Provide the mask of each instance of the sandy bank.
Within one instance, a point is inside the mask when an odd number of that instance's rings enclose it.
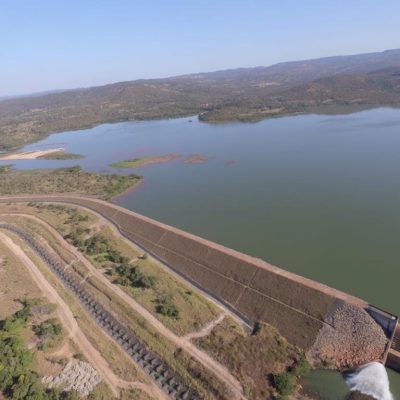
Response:
[[[30,160],[45,156],[56,152],[60,152],[64,151],[64,148],[52,148],[54,149],[41,150],[37,150],[24,152],[8,154],[1,157],[0,156],[0,161],[11,160]]]

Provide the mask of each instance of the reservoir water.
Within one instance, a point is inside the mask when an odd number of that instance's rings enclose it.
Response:
[[[400,109],[375,109],[354,114],[333,116],[311,115],[265,120],[257,123],[212,125],[198,122],[196,117],[171,120],[120,123],[79,131],[55,134],[23,149],[28,150],[46,147],[65,147],[67,151],[85,155],[85,159],[61,161],[30,160],[14,162],[17,168],[34,168],[79,165],[88,170],[122,173],[134,172],[145,177],[144,182],[135,190],[119,198],[118,203],[128,208],[241,251],[265,259],[271,263],[358,296],[377,306],[394,313],[400,313],[400,298],[397,294],[400,280],[399,257],[400,251]],[[202,154],[208,159],[202,164],[188,164],[179,159],[163,164],[154,164],[130,170],[110,168],[109,163],[135,157],[163,155],[177,152],[183,155]],[[390,374],[394,396],[400,398],[400,375]],[[320,379],[335,381],[325,375]]]

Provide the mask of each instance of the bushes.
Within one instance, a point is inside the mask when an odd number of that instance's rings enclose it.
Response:
[[[298,361],[297,365],[293,368],[292,373],[294,375],[297,377],[300,377],[305,375],[309,373],[311,368],[311,367],[308,361],[304,355],[303,355],[299,361]]]
[[[84,244],[85,252],[89,255],[95,255],[108,252],[109,250],[109,244],[106,238],[100,235],[95,235],[85,240]]]
[[[273,380],[274,385],[280,395],[285,396],[292,394],[295,389],[297,384],[297,380],[295,376],[288,372],[278,374],[274,375]]]
[[[79,248],[87,254],[91,256],[96,256],[97,260],[106,260],[116,264],[127,264],[130,259],[120,254],[117,250],[113,249],[107,238],[101,235],[95,235],[85,240],[81,237],[83,233],[89,233],[88,231],[81,228],[77,228],[74,235],[75,240]]]
[[[164,294],[164,295],[159,296],[156,301],[157,302],[156,311],[158,313],[164,316],[171,317],[169,318],[179,319],[179,311],[173,302],[173,296],[168,294]]]
[[[289,372],[285,372],[273,375],[273,383],[275,388],[281,396],[285,397],[293,393],[297,386],[298,380],[301,376],[306,375],[310,370],[310,365],[304,354],[303,354],[299,360],[293,368]]]
[[[55,319],[48,319],[40,324],[33,326],[33,330],[36,334],[41,340],[39,347],[40,349],[44,349],[46,347],[50,345],[61,335],[63,330],[61,324]]]
[[[21,301],[23,308],[1,322],[1,329],[6,332],[13,333],[17,332],[25,326],[27,321],[31,317],[32,313],[32,306],[37,304],[37,300],[29,300],[25,299]]]
[[[0,328],[0,391],[6,399],[19,400],[75,400],[78,398],[75,392],[60,392],[54,389],[46,390],[41,384],[40,378],[31,368],[33,355],[31,351],[27,349],[19,330],[26,327],[31,315],[32,306],[36,305],[37,301],[27,300],[22,301],[23,308],[1,323]],[[50,319],[39,325],[38,332],[45,335],[60,332],[61,327],[56,320]],[[12,332],[8,329],[13,326]],[[17,327],[21,329],[14,329]]]
[[[44,390],[40,385],[39,377],[29,368],[32,362],[32,354],[26,347],[21,337],[14,328],[12,333],[10,333],[10,326],[24,328],[30,315],[30,307],[29,303],[25,303],[23,309],[17,312],[2,324],[2,330],[0,334],[0,389],[6,397],[17,400],[21,399],[40,400],[46,398]]]
[[[126,264],[122,264],[116,268],[116,272],[119,276],[114,282],[121,285],[126,286],[130,286],[142,288],[146,289],[150,288],[154,288],[156,282],[156,278],[152,276],[143,274],[140,269],[136,266],[131,266]]]

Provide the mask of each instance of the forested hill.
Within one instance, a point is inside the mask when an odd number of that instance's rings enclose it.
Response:
[[[251,121],[272,116],[318,111],[341,109],[348,107],[400,106],[400,49],[385,52],[282,63],[267,67],[245,68],[180,76],[163,79],[141,80],[123,82],[97,87],[1,100],[0,105],[0,148],[10,148],[34,141],[53,132],[90,127],[100,123],[201,114],[201,119],[211,122],[238,120]]]

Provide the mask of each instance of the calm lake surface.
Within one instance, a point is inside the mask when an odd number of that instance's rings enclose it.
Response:
[[[397,292],[400,281],[400,110],[378,109],[349,115],[331,116],[313,115],[279,118],[251,124],[210,125],[198,122],[196,117],[171,120],[123,123],[99,126],[92,129],[56,134],[23,149],[28,150],[46,147],[65,147],[68,152],[84,154],[86,159],[63,161],[15,161],[17,168],[34,168],[79,165],[88,170],[123,173],[134,172],[144,176],[144,184],[118,199],[118,203],[125,207],[246,253],[262,258],[274,264],[363,298],[373,304],[396,314],[400,313],[400,297]],[[164,155],[170,153],[201,154],[209,159],[203,164],[185,164],[180,160],[128,170],[108,167],[111,162],[142,156]],[[390,374],[393,387],[399,386],[399,375]],[[395,390],[400,400],[400,387]],[[340,395],[328,399],[342,399]],[[334,380],[324,375],[323,380]]]

